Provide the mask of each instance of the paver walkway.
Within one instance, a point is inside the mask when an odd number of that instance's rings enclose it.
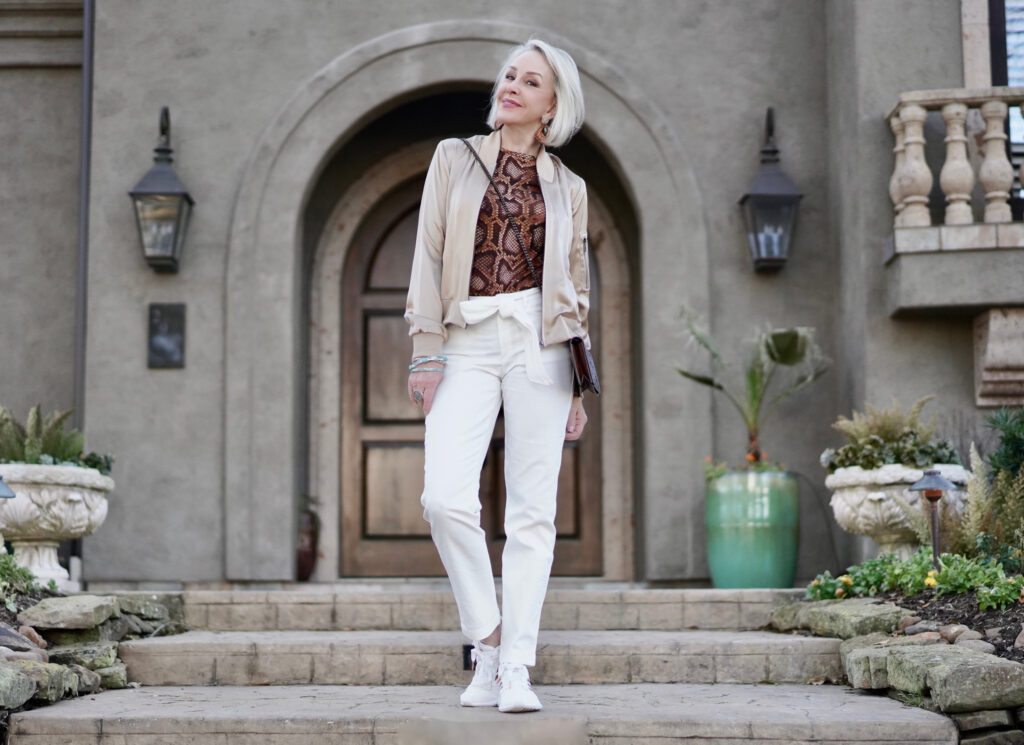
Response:
[[[452,745],[517,743],[570,745],[589,742],[598,745],[722,745],[838,743],[845,744],[955,745],[958,736],[950,719],[888,699],[833,685],[629,685],[537,687],[546,710],[530,715],[502,715],[494,709],[463,709],[456,704],[460,688],[447,686],[399,686],[377,687],[327,686],[182,688],[154,687],[103,693],[20,714],[12,719],[10,745],[254,745],[260,743],[355,745]]]

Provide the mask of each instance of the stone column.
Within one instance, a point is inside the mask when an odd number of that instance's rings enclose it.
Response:
[[[974,172],[967,158],[965,127],[968,109],[967,104],[954,102],[945,105],[942,110],[942,116],[946,126],[946,158],[940,174],[940,183],[946,198],[945,224],[950,225],[969,224],[973,222],[973,216],[970,204],[970,197],[974,182]]]
[[[976,405],[980,407],[1011,406],[1024,406],[1024,308],[988,310],[976,317],[974,322],[975,340],[974,356],[975,371]]]

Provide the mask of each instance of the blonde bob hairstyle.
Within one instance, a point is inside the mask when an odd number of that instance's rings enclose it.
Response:
[[[553,147],[558,147],[568,142],[582,126],[584,119],[584,101],[578,69],[572,57],[565,51],[539,39],[532,38],[511,51],[500,69],[491,94],[491,103],[487,123],[493,131],[496,127],[496,121],[498,110],[496,98],[499,87],[503,81],[506,70],[519,55],[531,51],[536,51],[543,55],[555,76],[554,84],[556,104],[555,113],[549,125],[549,131],[544,144]]]

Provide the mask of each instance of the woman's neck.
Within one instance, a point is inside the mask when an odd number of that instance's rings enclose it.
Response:
[[[535,130],[521,127],[517,128],[507,125],[503,125],[500,131],[501,145],[502,149],[535,156],[539,155],[541,148],[535,137]]]

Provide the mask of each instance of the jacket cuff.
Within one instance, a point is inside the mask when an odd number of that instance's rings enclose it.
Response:
[[[425,332],[421,332],[413,335],[413,358],[424,356],[436,356],[440,355],[442,351],[443,339],[440,334]]]

